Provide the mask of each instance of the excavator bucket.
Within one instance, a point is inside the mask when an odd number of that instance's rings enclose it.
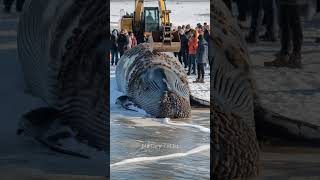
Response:
[[[177,31],[170,33],[170,36],[172,37],[168,37],[166,40],[166,37],[162,38],[159,32],[152,32],[152,38],[151,42],[150,42],[154,51],[159,52],[179,52],[181,46],[180,39],[179,35]]]

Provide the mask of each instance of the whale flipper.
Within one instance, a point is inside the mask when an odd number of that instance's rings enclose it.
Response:
[[[53,108],[42,107],[31,111],[25,114],[19,122],[17,131],[17,135],[25,135],[32,138],[36,141],[42,144],[48,148],[54,151],[65,154],[79,157],[88,159],[90,157],[72,149],[67,148],[66,146],[61,144],[60,141],[61,140],[69,138],[75,138],[76,133],[74,133],[72,129],[67,125],[63,124],[63,122],[59,121],[59,111]]]
[[[131,107],[135,105],[134,104],[130,99],[128,96],[121,96],[117,98],[116,104],[122,105],[121,106],[121,107],[127,110],[132,111],[139,112]]]
[[[206,108],[210,108],[210,103],[209,101],[198,98],[192,95],[190,95],[190,103],[192,107],[197,107]]]

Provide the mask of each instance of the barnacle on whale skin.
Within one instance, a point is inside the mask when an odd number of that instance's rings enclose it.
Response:
[[[187,118],[191,117],[190,91],[184,68],[178,63],[178,60],[163,53],[153,52],[149,44],[145,43],[134,47],[124,53],[117,65],[116,72],[116,78],[118,89],[130,98],[135,105],[143,109],[148,113],[159,118]]]
[[[210,86],[211,90],[211,96],[210,103],[211,111],[210,115],[211,135],[211,157],[212,161],[211,172],[211,178],[215,179],[224,180],[237,179],[235,178],[247,179],[258,175],[259,171],[259,148],[255,130],[254,107],[255,90],[250,68],[250,63],[247,49],[239,27],[226,6],[221,0],[213,0],[211,4],[210,23],[213,28],[211,28],[209,45],[210,71],[212,78]]]

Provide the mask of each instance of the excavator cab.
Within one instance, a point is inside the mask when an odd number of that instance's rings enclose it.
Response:
[[[144,0],[135,0],[135,9],[134,13],[130,15],[126,15],[122,14],[122,17],[120,23],[120,28],[128,31],[132,31],[136,35],[138,43],[143,43],[147,38],[147,42],[151,43],[154,51],[163,52],[179,52],[180,48],[180,37],[178,32],[172,30],[172,26],[170,22],[170,15],[171,11],[166,9],[166,3],[165,5],[166,0],[159,0],[159,7],[144,7]]]
[[[179,52],[180,48],[180,38],[178,32],[173,32],[172,29],[171,25],[162,25],[161,27],[160,21],[161,23],[159,9],[158,7],[145,7],[144,10],[144,35],[152,45],[152,46],[155,51],[162,52]]]
[[[159,21],[160,23],[159,16],[159,11],[157,7],[145,7],[144,10],[144,26],[145,35],[151,35],[151,32],[155,31],[159,31],[160,26]]]

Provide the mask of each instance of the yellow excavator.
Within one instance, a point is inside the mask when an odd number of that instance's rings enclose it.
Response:
[[[178,52],[180,49],[180,39],[178,31],[173,31],[172,25],[170,21],[170,15],[171,11],[166,9],[166,0],[158,0],[159,6],[157,7],[144,7],[144,0],[135,0],[135,12],[130,15],[128,14],[121,17],[120,24],[120,28],[129,31],[127,32],[132,32],[136,35],[138,43],[147,42],[151,43],[154,50],[160,52]]]

